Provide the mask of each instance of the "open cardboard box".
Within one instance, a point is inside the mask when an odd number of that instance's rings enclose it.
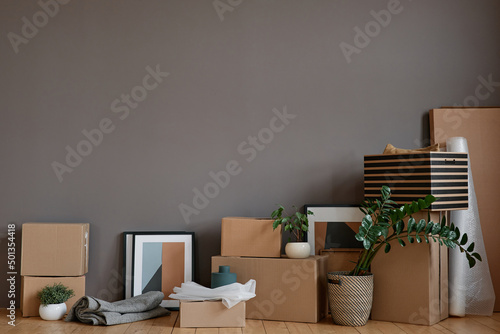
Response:
[[[326,315],[327,308],[326,267],[327,256],[316,255],[305,259],[271,258],[226,257],[218,256],[212,257],[212,272],[218,271],[219,266],[224,265],[230,266],[231,272],[236,273],[238,282],[244,283],[251,279],[256,279],[256,297],[247,301],[246,310],[246,317],[252,319],[316,323]]]
[[[225,327],[245,327],[245,302],[241,302],[229,309],[220,301],[181,301],[179,313],[180,321],[180,327],[216,327],[220,328]]]

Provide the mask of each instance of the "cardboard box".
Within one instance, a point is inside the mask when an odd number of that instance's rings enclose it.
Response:
[[[337,271],[349,271],[353,270],[358,259],[362,249],[356,248],[334,248],[330,249],[324,249],[320,250],[320,254],[327,256],[327,262],[326,269],[327,273]]]
[[[500,260],[500,244],[496,238],[500,230],[500,226],[497,222],[498,210],[498,200],[500,196],[500,172],[498,167],[500,163],[500,152],[498,148],[500,141],[500,108],[485,108],[446,108],[434,109],[430,111],[430,133],[432,143],[439,143],[441,147],[445,147],[447,139],[453,137],[463,137],[467,138],[471,169],[478,208],[480,215],[482,233],[492,281],[497,297],[495,302],[494,311],[500,312],[500,268],[497,264]]]
[[[79,298],[85,296],[85,276],[73,277],[45,277],[23,276],[21,277],[20,308],[23,317],[39,316],[39,311],[40,301],[37,297],[38,292],[48,285],[52,285],[56,283],[60,283],[74,290],[75,296],[69,299],[66,303],[68,311]]]
[[[411,244],[406,240],[406,247],[402,247],[396,242],[391,243],[392,248],[389,253],[380,252],[373,260],[371,270],[374,275],[374,295],[371,320],[398,322],[423,325],[432,325],[448,317],[448,249],[430,240],[429,244],[424,242],[420,244]],[[421,212],[412,216],[418,221],[423,218],[427,220],[427,212]],[[431,221],[440,222],[440,213],[431,211]]]
[[[77,223],[73,224],[59,223],[23,223],[22,228],[21,271],[21,275],[26,276],[81,276],[88,272],[89,224]]]
[[[364,185],[366,198],[380,198],[380,190],[383,185],[388,185],[392,191],[391,199],[400,204],[409,203],[415,199],[422,198],[429,194],[434,195],[439,199],[428,208],[432,211],[468,209],[468,153],[444,152],[425,152],[425,153],[370,155],[364,157]]]
[[[241,302],[229,309],[220,301],[205,301],[201,302],[191,301],[181,301],[179,314],[180,320],[180,327],[215,327],[219,328],[226,327],[245,327],[245,302]]]
[[[254,218],[232,217],[227,217],[222,219],[221,232],[221,256],[228,256],[266,257],[280,257],[281,253],[282,232],[280,227],[273,231],[273,220],[268,218]]]
[[[273,258],[254,258],[213,256],[212,261],[212,272],[217,271],[220,265],[228,265],[237,276],[238,282],[245,283],[250,279],[256,279],[256,297],[247,301],[246,310],[246,317],[252,319],[303,322],[315,323],[325,317],[327,309],[326,256],[312,256],[305,259]]]

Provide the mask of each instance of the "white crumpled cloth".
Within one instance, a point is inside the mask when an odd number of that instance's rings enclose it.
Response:
[[[222,302],[227,308],[231,308],[242,301],[246,301],[256,296],[255,292],[256,284],[255,280],[252,279],[243,285],[239,283],[234,283],[216,288],[213,289],[205,287],[194,282],[182,283],[180,288],[175,286],[173,290],[175,292],[169,295],[170,298],[180,300],[197,301],[218,300],[222,300]]]

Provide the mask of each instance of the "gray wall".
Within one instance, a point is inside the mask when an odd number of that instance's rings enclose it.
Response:
[[[408,149],[428,144],[428,109],[455,104],[500,105],[497,83],[490,84],[491,95],[475,96],[481,78],[500,81],[499,2],[494,0],[467,1],[446,0],[406,1],[392,7],[391,19],[381,14],[382,26],[370,12],[386,11],[391,1],[303,1],[295,0],[255,1],[221,0],[220,17],[211,1],[74,1],[50,7],[51,16],[43,14],[36,1],[4,0],[0,2],[0,56],[1,76],[0,171],[1,273],[7,273],[7,224],[16,223],[20,250],[20,226],[27,221],[91,222],[90,266],[87,278],[87,294],[109,299],[121,298],[122,231],[132,230],[184,230],[196,232],[197,280],[208,285],[210,257],[220,252],[220,219],[225,216],[268,216],[278,202],[287,205],[313,203],[356,204],[362,200],[362,155],[380,153],[388,142]],[[193,207],[194,192],[212,181],[209,173],[224,170],[229,161],[236,161],[240,168],[199,213],[190,215],[188,224],[178,209],[182,203]],[[53,169],[54,162],[66,165],[67,146],[89,152],[82,131],[96,129],[105,118],[113,130],[103,137],[71,172],[63,172],[61,183]],[[146,82],[150,90],[142,88],[147,67],[169,73],[154,89],[154,79]],[[273,121],[275,133],[268,129],[276,111],[285,110],[294,117],[285,124]],[[133,109],[120,100],[132,92],[140,102]],[[266,142],[253,150],[248,136],[259,136]],[[39,26],[37,34],[28,27],[34,16]],[[0,305],[7,306],[7,293],[0,293]],[[348,62],[342,51],[341,45],[352,53]],[[0,279],[1,291],[7,291],[6,279]],[[372,35],[363,39],[356,27]]]

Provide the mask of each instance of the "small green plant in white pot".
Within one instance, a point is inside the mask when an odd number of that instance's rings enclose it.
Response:
[[[66,301],[75,295],[73,290],[65,286],[61,283],[54,283],[52,286],[48,285],[44,287],[41,291],[39,291],[37,296],[40,300],[40,307],[39,309],[40,317],[45,320],[58,320],[63,317],[67,310]]]
[[[308,219],[307,214],[312,215],[313,214],[310,210],[305,214],[300,212],[297,207],[293,206],[294,212],[288,216],[284,208],[281,204],[279,208],[272,212],[271,218],[274,219],[273,226],[273,231],[281,225],[284,231],[289,231],[293,235],[289,239],[285,247],[285,253],[290,258],[307,258],[310,254],[310,247],[309,243],[305,242],[305,237],[309,229]],[[293,236],[294,241],[291,240]]]

